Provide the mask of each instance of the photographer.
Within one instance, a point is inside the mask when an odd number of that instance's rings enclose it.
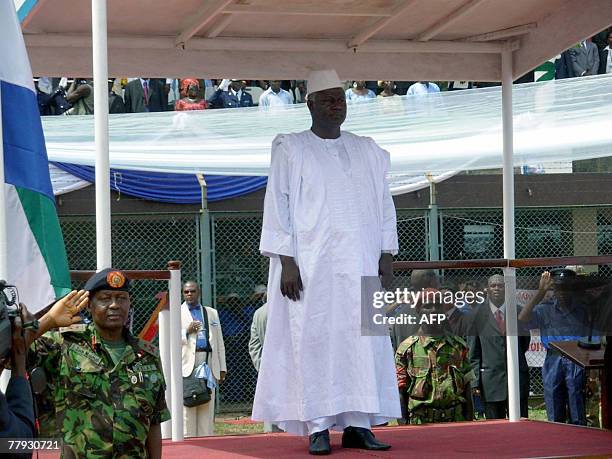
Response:
[[[65,115],[92,115],[94,112],[94,98],[93,87],[90,81],[82,78],[74,78],[72,83],[69,88],[68,88],[65,99],[73,106],[65,112]]]
[[[24,438],[28,439],[34,437],[34,416],[32,395],[29,383],[26,377],[26,358],[27,350],[25,340],[22,333],[22,317],[15,317],[12,329],[12,350],[10,358],[12,373],[5,395],[0,392],[0,438]],[[0,374],[5,366],[1,366]]]
[[[32,395],[32,391],[27,373],[27,354],[31,343],[47,331],[55,327],[71,325],[79,320],[75,315],[86,305],[87,293],[74,291],[55,303],[49,312],[42,317],[38,323],[34,316],[28,312],[26,307],[22,304],[14,311],[7,312],[7,306],[15,306],[14,298],[10,303],[6,297],[0,298],[3,302],[2,327],[3,333],[1,342],[2,346],[0,365],[0,375],[5,368],[11,368],[11,376],[5,394],[0,393],[0,446],[6,448],[10,443],[8,439],[32,440],[36,435],[34,404]],[[16,451],[11,454],[2,449],[3,457],[26,458],[33,457],[31,452]]]

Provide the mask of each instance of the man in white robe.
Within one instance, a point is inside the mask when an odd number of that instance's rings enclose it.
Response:
[[[266,193],[260,250],[270,261],[268,289],[268,323],[253,410],[253,419],[271,422],[290,433],[310,436],[309,452],[314,455],[331,453],[328,429],[344,430],[342,447],[382,450],[390,447],[375,439],[370,428],[401,416],[392,347],[389,336],[361,336],[361,276],[382,276],[383,284],[388,284],[392,275],[392,255],[398,251],[395,208],[385,179],[391,159],[373,140],[339,130],[346,116],[346,102],[344,92],[335,70],[312,71],[308,84],[308,105],[313,122],[310,130],[294,134],[280,135],[273,141],[271,165]]]

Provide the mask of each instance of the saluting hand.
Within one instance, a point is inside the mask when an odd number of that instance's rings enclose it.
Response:
[[[553,282],[551,278],[551,273],[548,271],[546,271],[542,273],[539,284],[539,289],[540,293],[545,293],[553,287]]]
[[[79,314],[88,304],[89,292],[84,290],[78,291],[74,290],[56,302],[45,316],[49,319],[49,324],[50,328],[65,327],[78,323],[82,320]]]

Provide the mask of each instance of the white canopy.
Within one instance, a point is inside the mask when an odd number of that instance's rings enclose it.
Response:
[[[108,40],[109,74],[121,76],[301,79],[313,68],[336,68],[341,78],[353,79],[501,81],[501,52],[507,46],[515,50],[513,74],[516,78],[585,38],[602,30],[612,23],[612,2],[605,0],[244,0],[108,0]],[[34,74],[84,77],[92,75],[91,2],[78,2],[78,9],[73,0],[29,0],[21,3],[20,15]]]
[[[392,154],[392,191],[397,194],[428,186],[424,175],[430,173],[439,181],[459,171],[502,167],[501,87],[417,96],[394,97],[350,105],[345,129],[363,135],[371,136]],[[263,110],[257,108],[115,115],[110,117],[110,161],[113,168],[176,173],[201,173],[231,175],[267,175],[272,140],[277,134],[309,129],[311,117],[303,104]],[[612,75],[516,85],[514,91],[515,166],[607,156],[612,155],[612,79]],[[93,120],[91,116],[43,117],[49,160],[85,165],[95,165]]]

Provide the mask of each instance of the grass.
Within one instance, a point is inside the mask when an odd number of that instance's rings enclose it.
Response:
[[[242,435],[259,434],[264,432],[263,423],[245,424],[231,424],[226,422],[220,421],[215,421],[215,435]]]
[[[546,421],[547,418],[544,401],[542,397],[529,397],[529,419],[536,420]]]
[[[259,422],[254,422],[250,420],[250,413],[224,413],[216,417],[215,424],[215,435],[241,435],[258,434],[264,432],[263,423]]]

